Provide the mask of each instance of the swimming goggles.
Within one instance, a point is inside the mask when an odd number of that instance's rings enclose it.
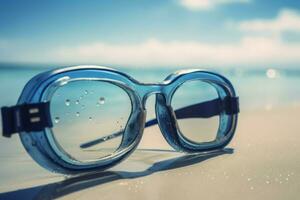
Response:
[[[158,125],[165,139],[176,151],[188,153],[197,153],[214,151],[225,147],[233,137],[236,127],[239,110],[239,103],[232,84],[224,77],[218,74],[201,70],[182,70],[169,75],[163,82],[150,84],[141,83],[121,72],[109,68],[97,66],[76,66],[57,69],[39,74],[33,78],[26,84],[16,106],[1,108],[2,114],[3,136],[8,137],[15,133],[19,133],[22,144],[34,160],[43,167],[54,172],[69,174],[74,174],[106,169],[117,164],[131,154],[136,148],[141,140],[144,128],[154,128],[150,131],[153,137],[155,133],[154,125]],[[146,121],[146,111],[145,106],[148,98],[151,94],[155,94],[155,119]],[[155,139],[150,143],[155,145]]]

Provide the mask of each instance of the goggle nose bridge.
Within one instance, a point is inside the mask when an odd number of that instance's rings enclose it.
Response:
[[[160,94],[166,97],[166,93],[165,90],[167,86],[166,84],[143,84],[145,85],[140,85],[137,91],[139,91],[139,95],[141,99],[144,111],[146,108],[146,104],[149,97],[153,95]]]

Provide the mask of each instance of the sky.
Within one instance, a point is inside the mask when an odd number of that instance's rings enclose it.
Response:
[[[288,68],[300,68],[300,1],[286,0],[157,0],[104,0],[100,1],[58,0],[47,1],[33,0],[0,0],[0,63],[4,63],[85,64],[94,64],[123,67],[196,67],[209,66],[214,67],[257,68],[261,67]]]

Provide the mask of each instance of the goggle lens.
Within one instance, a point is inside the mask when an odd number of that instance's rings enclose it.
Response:
[[[52,132],[57,144],[61,149],[63,151],[72,158],[78,161],[84,162],[92,160],[97,160],[107,156],[113,155],[119,147],[122,141],[122,137],[116,137],[115,139],[106,141],[92,146],[89,148],[81,148],[80,145],[85,141],[90,141],[96,138],[102,138],[112,134],[112,133],[123,132],[129,118],[132,108],[130,99],[125,90],[114,84],[102,81],[84,80],[76,80],[78,81],[73,81],[59,87],[54,93],[51,100],[50,109],[53,125]]]
[[[207,117],[195,117],[185,118],[181,119],[179,115],[175,113],[180,134],[187,140],[195,144],[199,144],[208,142],[212,142],[216,140],[219,127],[219,115],[215,116]],[[206,82],[199,80],[193,80],[185,82],[177,88],[173,96],[171,105],[174,111],[183,108],[193,105],[210,101],[219,98],[217,91],[214,86]]]

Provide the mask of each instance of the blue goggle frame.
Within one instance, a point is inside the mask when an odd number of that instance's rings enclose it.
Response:
[[[224,77],[218,74],[201,70],[182,70],[169,75],[162,83],[147,84],[141,83],[123,73],[109,68],[97,66],[73,66],[54,70],[42,73],[31,79],[25,86],[16,106],[2,108],[3,130],[3,135],[9,137],[14,133],[18,132],[24,146],[27,151],[35,161],[45,168],[55,172],[70,174],[80,173],[98,170],[103,170],[115,165],[132,153],[139,143],[144,128],[158,124],[165,139],[175,150],[188,153],[196,153],[213,151],[224,148],[231,140],[234,134],[236,128],[239,110],[239,103],[232,84]],[[55,139],[52,132],[52,123],[49,108],[52,95],[58,88],[70,82],[80,80],[88,80],[108,82],[118,86],[126,91],[131,101],[132,110],[123,133],[119,132],[91,141],[82,144],[80,148],[86,148],[91,146],[122,135],[122,141],[115,153],[96,160],[85,162],[78,161],[64,151]],[[173,95],[178,88],[184,83],[192,80],[200,80],[210,84],[215,88],[218,94],[218,98],[213,100],[192,105],[177,110],[173,110],[171,103]],[[220,119],[217,135],[217,139],[211,142],[197,143],[190,140],[180,133],[177,123],[177,119],[190,118],[206,118],[219,115]],[[145,106],[147,98],[152,94],[156,94],[156,119],[146,122],[146,111]]]

